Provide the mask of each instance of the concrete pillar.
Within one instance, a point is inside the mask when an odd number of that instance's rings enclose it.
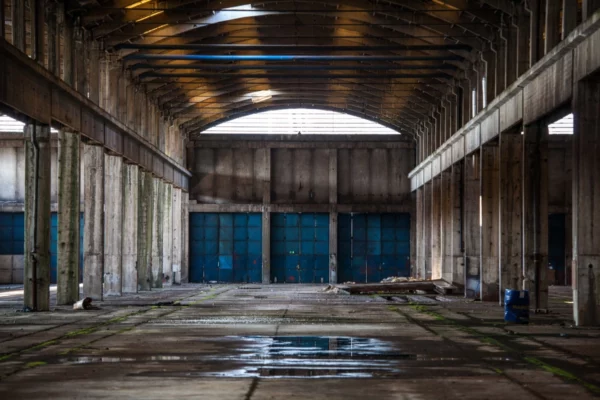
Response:
[[[46,7],[47,33],[47,42],[48,64],[48,70],[53,74],[57,76],[59,75],[59,67],[60,55],[59,50],[60,46],[59,31],[57,20],[57,5],[53,2],[47,2]]]
[[[150,172],[141,171],[139,179],[140,190],[139,195],[137,241],[137,255],[138,290],[144,291],[151,290],[153,280],[152,276],[152,254],[153,250],[152,243],[154,228],[153,230],[154,202],[155,198],[154,189],[154,179]]]
[[[463,206],[463,163],[457,163],[452,166],[451,175],[451,192],[448,193],[451,200],[451,216],[450,220],[451,226],[450,240],[451,274],[451,282],[463,286],[465,282],[465,266],[463,230],[463,217],[464,213]]]
[[[452,249],[453,245],[452,236],[453,221],[454,215],[452,205],[452,170],[450,168],[440,173],[440,180],[441,208],[440,212],[441,220],[441,251],[442,257],[441,278],[448,282],[452,282],[453,278],[452,273],[453,264],[452,253]]]
[[[500,248],[499,231],[500,198],[499,167],[499,148],[497,143],[488,145],[482,146],[481,151],[480,185],[481,189],[481,251],[480,284],[480,297],[482,301],[489,301],[500,302],[499,279],[499,252]]]
[[[32,16],[33,20],[30,25],[32,30],[31,34],[33,49],[32,54],[34,59],[43,66],[45,66],[46,48],[45,38],[46,32],[45,33],[46,19],[46,0],[35,0],[34,2],[30,2],[30,8],[33,8]]]
[[[505,74],[506,82],[506,87],[510,86],[517,79],[518,67],[518,52],[519,35],[517,17],[511,15],[507,33],[506,58],[503,64],[503,70]]]
[[[597,155],[600,150],[600,116],[598,112],[600,104],[600,80],[586,80],[576,84],[573,99],[574,118],[573,157],[573,213],[572,218],[573,232],[573,309],[575,322],[579,326],[591,326],[600,324],[600,212],[598,208],[598,200],[600,196],[600,160]]]
[[[26,39],[25,7],[25,1],[21,0],[11,0],[11,9],[12,13],[11,22],[12,39],[12,43],[15,47],[25,53]]]
[[[4,38],[4,40],[6,35],[5,24],[5,13],[4,0],[0,0],[0,6],[1,4],[0,11],[0,38]]]
[[[561,38],[560,25],[561,21],[561,2],[557,0],[550,1],[546,0],[545,23],[545,49],[544,54],[546,54],[560,42]]]
[[[63,24],[63,47],[62,51],[63,71],[63,80],[68,84],[72,86],[74,85],[74,63],[75,58],[74,53],[74,31],[72,21],[67,16],[64,9],[64,5],[59,4],[60,9],[61,8],[64,15]]]
[[[263,183],[263,201],[262,224],[262,283],[270,283],[270,235],[271,228],[270,223],[271,219],[270,212],[268,208],[271,201],[271,149],[264,149],[263,165],[262,168],[261,175]]]
[[[523,137],[519,131],[514,133],[501,133],[500,138],[500,243],[500,295],[502,302],[505,289],[519,290],[522,286],[522,204],[522,171]]]
[[[97,300],[103,299],[104,249],[104,150],[102,146],[84,144],[83,149],[84,177],[84,241],[83,296]]]
[[[422,250],[423,262],[423,269],[420,278],[427,279],[431,277],[432,253],[432,182],[429,182],[422,186],[424,190],[423,195],[423,245]]]
[[[266,284],[270,283],[270,223],[271,217],[270,212],[266,210],[262,212],[262,259],[263,263],[262,270],[262,282]]]
[[[123,167],[123,196],[122,251],[122,293],[136,293],[138,290],[138,231],[139,211],[140,175],[139,166],[132,164],[125,164]]]
[[[181,282],[185,283],[189,282],[189,192],[183,192],[182,195],[182,239],[182,247],[181,270]]]
[[[480,258],[481,254],[480,243],[480,172],[480,152],[477,151],[464,159],[464,189],[463,194],[464,216],[464,235],[465,257],[465,296],[469,298],[479,298],[480,294]]]
[[[442,189],[441,178],[438,176],[433,178],[431,184],[431,255],[431,279],[442,279],[442,238],[441,223]]]
[[[337,201],[338,187],[337,183],[338,173],[337,169],[338,161],[338,154],[337,149],[329,149],[329,202],[330,206],[329,221],[329,283],[338,283],[338,273],[337,275],[338,267],[337,255],[338,247],[338,222]]]
[[[532,307],[536,309],[548,309],[548,284],[547,280],[548,260],[548,127],[540,121],[524,127],[523,166],[523,265],[523,289],[530,291],[530,299]]]
[[[122,157],[105,154],[105,172],[104,189],[105,193],[104,206],[104,295],[121,295],[123,279],[122,273],[123,215],[123,161]]]
[[[57,285],[57,305],[64,305],[72,304],[79,300],[79,270],[80,248],[80,139],[79,133],[62,128],[59,132],[58,167],[58,234]]]
[[[154,177],[153,201],[152,222],[152,240],[151,244],[152,254],[152,288],[163,288],[163,228],[164,224],[162,215],[164,208],[164,183],[160,178]]]
[[[172,216],[173,196],[173,188],[172,184],[164,182],[164,198],[162,207],[163,235],[163,286],[171,286],[173,279],[173,266],[172,262],[173,248],[173,226],[172,222],[173,214]]]
[[[589,18],[599,9],[600,9],[600,0],[583,0],[582,7],[582,17],[583,21],[584,21]]]
[[[50,127],[46,125],[27,124],[25,128],[26,142],[25,201],[24,296],[24,307],[38,311],[48,311],[50,307],[49,285],[50,281],[50,185],[51,181],[50,144]]]
[[[529,39],[530,63],[530,67],[532,66],[541,59],[544,53],[544,29],[543,10],[542,6],[543,0],[530,0],[529,4],[531,12],[530,17],[530,32]]]
[[[573,30],[577,25],[578,0],[562,0],[562,33],[561,38],[564,40]]]
[[[183,238],[182,231],[182,220],[181,216],[182,212],[182,191],[178,188],[173,188],[172,223],[172,283],[175,284],[181,284],[181,270],[182,248],[182,242]]]
[[[521,76],[524,73],[530,68],[530,54],[529,50],[530,26],[530,17],[528,13],[521,11],[518,15],[518,44],[516,49],[518,66],[517,71],[517,77]]]

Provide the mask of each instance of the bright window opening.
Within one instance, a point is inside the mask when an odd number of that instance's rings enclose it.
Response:
[[[548,125],[548,130],[550,135],[573,135],[574,131],[574,123],[573,114],[569,114],[563,118],[553,123]]]
[[[0,115],[0,133],[12,133],[21,134],[24,132],[24,128],[25,124],[22,122],[5,115]],[[57,133],[56,129],[51,128],[51,133]]]
[[[476,89],[473,89],[472,92],[472,119],[477,113],[477,98]]]
[[[285,135],[310,134],[378,134],[397,135],[401,133],[372,121],[339,112],[311,109],[299,109],[276,110],[261,112],[231,120],[212,127],[202,132],[202,134],[281,134]],[[257,98],[270,95],[261,92]]]
[[[487,91],[487,86],[486,77],[483,77],[482,80],[482,91],[483,95],[482,100],[482,105],[484,109],[487,105],[487,101],[486,97]]]

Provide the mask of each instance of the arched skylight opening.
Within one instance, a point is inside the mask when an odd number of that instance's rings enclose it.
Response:
[[[392,129],[372,121],[339,112],[314,109],[294,108],[296,109],[286,109],[265,111],[227,121],[203,131],[202,134],[278,134],[287,135],[310,134],[372,134],[399,135],[400,133]]]

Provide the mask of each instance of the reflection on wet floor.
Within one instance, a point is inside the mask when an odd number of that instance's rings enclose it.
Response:
[[[149,371],[134,374],[141,376],[162,376],[196,378],[207,377],[240,378],[332,378],[389,378],[407,374],[415,366],[415,362],[440,365],[439,363],[465,363],[465,359],[453,357],[435,357],[403,351],[397,344],[379,339],[341,336],[228,336],[204,340],[220,344],[215,351],[196,354],[159,354],[144,356],[79,356],[63,357],[48,362],[69,365],[116,363],[141,363],[156,362],[162,365],[170,364],[170,368],[161,372]],[[486,357],[486,361],[503,362],[512,361],[507,357]]]

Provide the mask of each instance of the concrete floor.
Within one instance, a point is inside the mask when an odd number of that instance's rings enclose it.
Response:
[[[413,299],[426,304],[390,301],[378,296],[349,296],[321,293],[322,286],[300,285],[191,285],[110,299],[98,304],[99,310],[75,311],[60,306],[50,313],[16,313],[21,300],[16,292],[0,291],[0,355],[0,399],[36,398],[253,399],[309,398],[314,399],[362,398],[379,399],[585,399],[600,395],[600,329],[578,329],[571,326],[570,288],[552,288],[552,313],[534,315],[529,326],[504,325],[500,306],[467,301],[461,298]]]

